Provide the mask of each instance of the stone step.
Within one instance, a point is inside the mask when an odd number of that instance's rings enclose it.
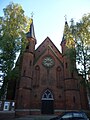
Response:
[[[14,119],[17,120],[49,120],[51,118],[56,117],[53,115],[37,115],[33,116],[31,115],[29,116],[17,118]]]

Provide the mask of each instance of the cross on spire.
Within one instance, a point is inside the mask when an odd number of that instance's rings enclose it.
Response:
[[[67,21],[67,15],[63,16],[65,17],[65,21]]]
[[[31,16],[32,19],[34,14],[34,13],[32,11]]]

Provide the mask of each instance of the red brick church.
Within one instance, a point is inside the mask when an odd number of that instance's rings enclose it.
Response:
[[[35,49],[35,46],[38,41],[36,40],[33,22],[33,19],[31,24],[29,32],[26,34],[27,36],[28,43],[26,47],[26,49],[19,61],[20,61],[19,65],[21,70],[20,77],[18,81],[15,89],[16,89],[15,97],[16,101],[16,107],[15,112],[16,110],[16,115],[45,114],[57,114],[64,110],[77,110],[84,109],[84,110],[88,109],[88,105],[87,96],[85,88],[81,85],[80,84],[81,79],[82,81],[82,76],[78,74],[76,70],[72,71],[70,71],[70,61],[67,57],[65,53],[67,49],[66,44],[65,33],[63,33],[63,38],[61,42],[62,54],[57,48],[49,37],[48,37],[41,43],[37,49]],[[65,22],[65,26],[64,29],[66,29],[67,22]],[[75,61],[73,65],[74,66],[76,66]],[[10,93],[9,96],[10,98]]]

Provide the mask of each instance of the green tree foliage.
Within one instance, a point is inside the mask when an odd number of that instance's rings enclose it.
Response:
[[[7,86],[8,81],[12,75],[12,70],[14,66],[16,57],[16,53],[21,51],[25,48],[26,42],[26,38],[25,34],[27,31],[29,27],[30,19],[24,15],[24,11],[20,5],[12,3],[11,3],[3,9],[4,15],[3,17],[0,17],[0,57],[1,71],[3,72],[4,78],[3,77],[4,81],[3,84],[2,89],[4,88],[3,92],[3,94],[5,89],[6,88],[3,87]],[[7,80],[4,79],[6,79],[5,77],[7,76]]]
[[[64,54],[66,54],[67,58],[69,58],[71,64],[70,65],[69,70],[73,72],[75,69],[75,65],[74,67],[75,63],[75,58],[76,60],[75,56],[76,52],[75,51],[75,43],[72,32],[66,20],[65,24],[64,33],[64,39],[66,40],[66,44],[67,48]],[[71,58],[71,56],[72,56],[72,57]]]
[[[72,18],[71,23],[70,30],[71,32],[73,37],[72,41],[73,40],[75,44],[76,56],[76,58],[77,66],[80,66],[76,68],[78,68],[79,73],[83,75],[84,80],[87,80],[88,71],[90,68],[90,14],[85,14],[80,21],[75,24]],[[67,41],[67,47],[71,49],[70,42]],[[69,37],[70,37],[70,36],[68,33]],[[87,83],[86,81],[85,83]]]

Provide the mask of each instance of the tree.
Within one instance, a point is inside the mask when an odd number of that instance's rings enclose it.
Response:
[[[90,14],[85,14],[81,19],[80,21],[75,24],[73,19],[71,19],[71,24],[67,32],[66,33],[66,44],[68,49],[67,50],[67,56],[68,56],[70,60],[72,65],[70,65],[70,71],[71,69],[73,73],[74,67],[71,67],[75,64],[73,64],[76,59],[76,63],[77,69],[80,75],[81,74],[83,76],[83,80],[80,82],[82,86],[83,84],[85,88],[86,86],[87,92],[87,96],[89,101],[90,99],[90,82],[88,76],[90,73]]]
[[[71,30],[66,20],[65,24],[64,33],[64,38],[66,41],[66,45],[67,49],[66,49],[65,53],[67,57],[68,58],[69,58],[71,65],[70,63],[69,67],[70,65],[69,70],[73,72],[74,70],[75,72],[75,66],[76,68],[75,63],[75,58],[76,60],[75,56],[76,52],[75,54],[75,43],[73,35]],[[71,58],[71,56],[72,56],[72,57]]]
[[[89,89],[90,89],[89,83],[87,82],[87,78],[88,72],[90,68],[90,14],[85,14],[87,15],[84,15],[80,21],[81,22],[78,22],[75,24],[72,18],[71,22],[70,31],[71,32],[73,37],[72,42],[73,40],[75,44],[76,56],[76,60],[77,66],[80,66],[78,67],[77,68],[79,73],[83,75],[84,81],[84,82]],[[67,46],[69,49],[70,51],[71,47],[70,44],[71,40],[69,43],[67,39],[67,41]],[[68,33],[69,37],[70,37],[70,36]]]
[[[3,81],[4,79],[3,84],[1,90],[0,95],[4,94],[5,92],[6,87],[7,89],[8,80],[11,78],[12,74],[12,70],[14,66],[16,57],[16,53],[21,51],[25,48],[26,42],[26,38],[25,34],[27,31],[29,27],[30,19],[24,15],[24,11],[20,5],[12,3],[11,3],[3,9],[4,13],[4,16],[2,17],[0,17],[0,58],[1,70],[3,74]],[[3,93],[2,92],[3,90]]]

